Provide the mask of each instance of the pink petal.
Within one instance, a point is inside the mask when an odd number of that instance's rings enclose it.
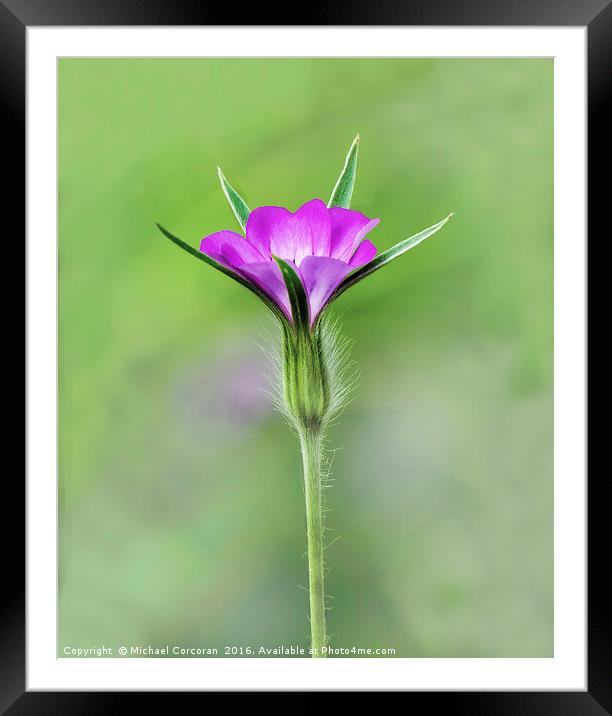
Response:
[[[360,244],[350,260],[349,265],[353,268],[362,266],[375,257],[377,250],[375,245],[371,241],[366,239]]]
[[[273,261],[265,261],[263,262],[245,264],[237,268],[238,272],[266,292],[283,311],[287,317],[291,320],[292,315],[287,290],[281,272],[277,264]]]
[[[365,235],[379,223],[379,219],[370,220],[369,218],[357,211],[336,207],[329,210],[332,229],[331,236],[330,257],[348,261],[355,251]]]
[[[244,263],[259,262],[264,259],[261,255],[245,238],[238,234],[230,231],[220,231],[202,239],[199,250],[217,261],[231,268],[235,268]]]
[[[306,256],[300,266],[300,272],[309,298],[311,322],[313,322],[330,297],[334,290],[342,280],[352,269],[349,265],[339,260],[327,257],[315,256]]]
[[[299,265],[305,256],[314,254],[327,256],[329,252],[331,233],[331,223],[326,206],[319,198],[306,203],[294,214],[281,207],[260,207],[252,211],[247,221],[246,232],[247,240],[258,249],[260,254],[265,258],[272,254]]]
[[[282,250],[282,253],[275,253],[281,257],[293,260],[295,255],[295,244],[291,233],[288,229],[290,220],[293,215],[286,208],[271,206],[265,206],[254,209],[249,215],[246,226],[246,238],[259,252],[264,259],[270,258],[272,242],[274,245],[273,252]]]
[[[295,263],[299,266],[303,258],[308,255],[329,256],[331,233],[331,222],[328,210],[324,202],[318,198],[304,204],[294,215],[294,226],[301,226],[296,234],[299,238],[296,243]],[[308,226],[308,232],[300,231],[303,225]]]

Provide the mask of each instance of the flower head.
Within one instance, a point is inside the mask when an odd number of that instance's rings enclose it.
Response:
[[[231,231],[221,231],[205,237],[200,243],[200,251],[244,278],[265,293],[283,312],[288,319],[292,320],[291,305],[287,288],[280,269],[274,257],[282,259],[292,267],[299,277],[308,299],[311,326],[348,273],[370,262],[376,254],[376,246],[364,236],[379,223],[379,219],[370,219],[358,211],[337,207],[328,208],[321,199],[312,199],[293,213],[282,207],[265,206],[254,209],[249,215],[246,225],[246,237]]]
[[[357,135],[350,148],[345,163],[327,205],[319,199],[308,201],[294,213],[278,206],[263,206],[251,211],[245,201],[229,183],[219,168],[218,172],[222,189],[245,235],[226,230],[206,236],[201,242],[199,251],[158,224],[160,231],[169,239],[188,253],[227,275],[257,295],[281,322],[284,328],[296,335],[315,332],[324,309],[345,291],[437,232],[452,215],[379,253],[373,243],[364,237],[380,222],[350,208],[355,180],[359,140]]]

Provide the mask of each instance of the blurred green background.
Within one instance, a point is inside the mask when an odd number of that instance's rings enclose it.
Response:
[[[359,391],[330,436],[335,482],[328,495],[330,536],[329,627],[334,647],[394,648],[401,657],[545,657],[553,654],[552,307],[553,215],[553,60],[498,59],[61,59],[59,63],[60,491],[59,649],[100,645],[262,646],[308,645],[304,510],[297,445],[267,399],[260,334],[271,332],[265,310],[248,291],[179,250],[156,231],[155,220],[194,245],[206,234],[237,226],[216,179],[217,164],[252,206],[277,203],[293,210],[315,195],[327,200],[354,134],[361,134],[360,163],[353,207],[382,220],[371,237],[381,250],[456,211],[442,232],[345,294],[337,304],[361,374]]]

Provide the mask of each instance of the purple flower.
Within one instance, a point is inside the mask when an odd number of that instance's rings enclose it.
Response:
[[[221,231],[201,239],[200,251],[226,267],[266,294],[283,312],[288,319],[292,319],[288,290],[275,257],[283,259],[295,270],[301,281],[308,299],[311,326],[339,285],[349,273],[371,261],[378,251],[373,243],[363,237],[379,223],[379,219],[370,219],[357,211],[337,207],[329,208],[319,199],[312,199],[293,213],[282,207],[268,206],[256,208],[249,214],[244,237],[231,231]]]
[[[254,293],[294,336],[316,332],[322,311],[347,290],[437,232],[449,220],[450,216],[379,253],[373,243],[364,238],[379,222],[349,208],[355,181],[359,140],[357,135],[350,148],[341,173],[335,185],[327,206],[319,199],[310,200],[294,213],[282,207],[264,206],[251,211],[246,202],[229,183],[219,167],[218,174],[222,189],[245,236],[227,230],[214,233],[202,239],[199,250],[157,224],[160,231],[171,241],[191,255],[233,279]]]

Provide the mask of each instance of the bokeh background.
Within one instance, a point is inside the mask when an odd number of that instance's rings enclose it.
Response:
[[[383,249],[454,212],[456,216],[439,234],[345,294],[337,304],[362,376],[356,397],[332,432],[334,487],[328,492],[330,537],[329,626],[334,647],[394,648],[401,657],[545,657],[553,654],[552,308],[553,210],[553,63],[543,59],[63,59],[59,60],[60,502],[59,648],[102,645],[265,646],[308,644],[304,510],[297,446],[266,397],[266,357],[259,346],[271,329],[264,309],[248,291],[177,249],[156,230],[154,220],[193,244],[215,230],[238,228],[216,180],[217,164],[252,206],[276,203],[294,209],[315,195],[327,200],[354,134],[361,134],[360,164],[352,207],[382,219],[371,238]]]

